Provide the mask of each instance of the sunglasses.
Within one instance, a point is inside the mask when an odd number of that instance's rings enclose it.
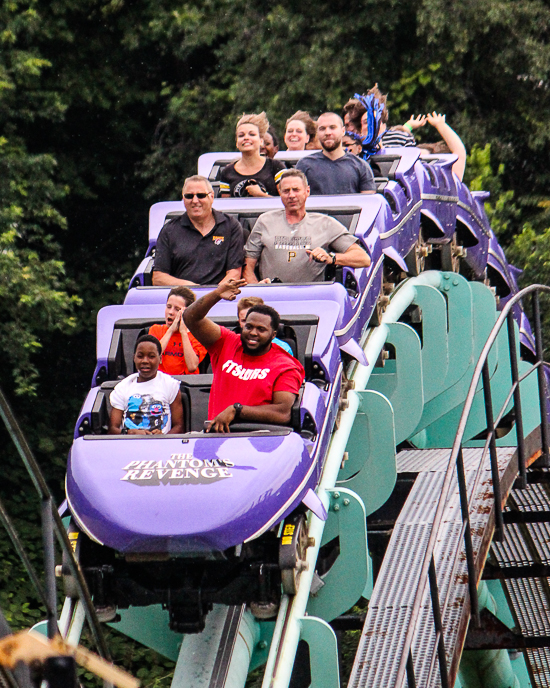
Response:
[[[183,198],[187,200],[192,200],[195,196],[199,199],[203,199],[210,195],[210,192],[206,193],[207,192],[201,192],[199,193],[185,193],[183,194]]]

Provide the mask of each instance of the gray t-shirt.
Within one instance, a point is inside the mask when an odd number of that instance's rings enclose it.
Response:
[[[321,213],[307,212],[303,220],[295,224],[289,224],[286,218],[285,210],[277,210],[263,213],[258,219],[245,246],[245,255],[259,260],[259,268],[261,279],[278,277],[282,282],[308,282],[323,281],[326,265],[309,258],[306,249],[311,250],[318,247],[340,253],[344,252],[357,241],[356,237],[348,232],[342,224],[330,216]]]
[[[369,164],[357,157],[346,152],[345,155],[333,161],[321,151],[302,158],[295,166],[306,175],[312,195],[352,194],[367,191],[376,191],[374,176]]]

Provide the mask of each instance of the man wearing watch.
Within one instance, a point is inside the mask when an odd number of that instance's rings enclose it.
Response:
[[[213,373],[213,381],[209,401],[209,414],[210,424],[206,432],[229,432],[231,424],[237,422],[251,422],[284,425],[289,423],[292,407],[305,377],[304,369],[298,360],[273,343],[279,324],[279,315],[274,309],[264,304],[250,307],[240,336],[206,317],[211,308],[221,300],[233,301],[240,292],[240,287],[246,284],[245,280],[230,279],[189,306],[184,313],[184,321],[189,330],[210,354]]]
[[[290,169],[283,172],[279,184],[279,193],[285,210],[268,211],[258,218],[245,247],[246,259],[244,277],[248,283],[258,282],[254,269],[258,265],[261,281],[267,282],[277,278],[284,282],[312,282],[323,281],[326,263],[355,268],[369,267],[371,258],[358,243],[358,239],[353,235],[337,220],[323,213],[306,212],[305,205],[310,192],[306,176],[300,170]]]

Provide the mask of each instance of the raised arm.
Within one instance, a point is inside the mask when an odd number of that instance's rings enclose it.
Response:
[[[407,122],[404,123],[403,126],[408,129],[411,133],[416,129],[423,127],[426,123],[427,120],[425,115],[420,114],[418,115],[412,115]]]
[[[218,325],[206,317],[213,306],[221,300],[234,301],[240,292],[240,288],[246,284],[246,280],[243,279],[239,280],[229,279],[231,280],[221,282],[216,289],[208,293],[186,308],[183,316],[185,324],[200,343],[207,348],[214,345],[221,335],[221,330]]]
[[[434,112],[426,116],[429,123],[434,126],[449,148],[452,153],[458,156],[458,160],[453,165],[453,173],[462,181],[464,175],[467,153],[464,145],[458,134],[445,122],[445,115]]]

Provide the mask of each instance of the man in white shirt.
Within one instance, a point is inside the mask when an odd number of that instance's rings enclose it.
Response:
[[[259,260],[260,280],[266,281],[278,278],[283,282],[312,282],[323,281],[325,266],[331,264],[355,268],[368,267],[371,259],[364,249],[357,243],[357,239],[338,221],[324,213],[306,212],[305,206],[310,190],[305,174],[296,168],[284,171],[279,184],[279,192],[285,209],[266,212],[259,217],[251,233],[245,248],[246,259],[244,277],[248,283],[258,283],[254,270]]]

